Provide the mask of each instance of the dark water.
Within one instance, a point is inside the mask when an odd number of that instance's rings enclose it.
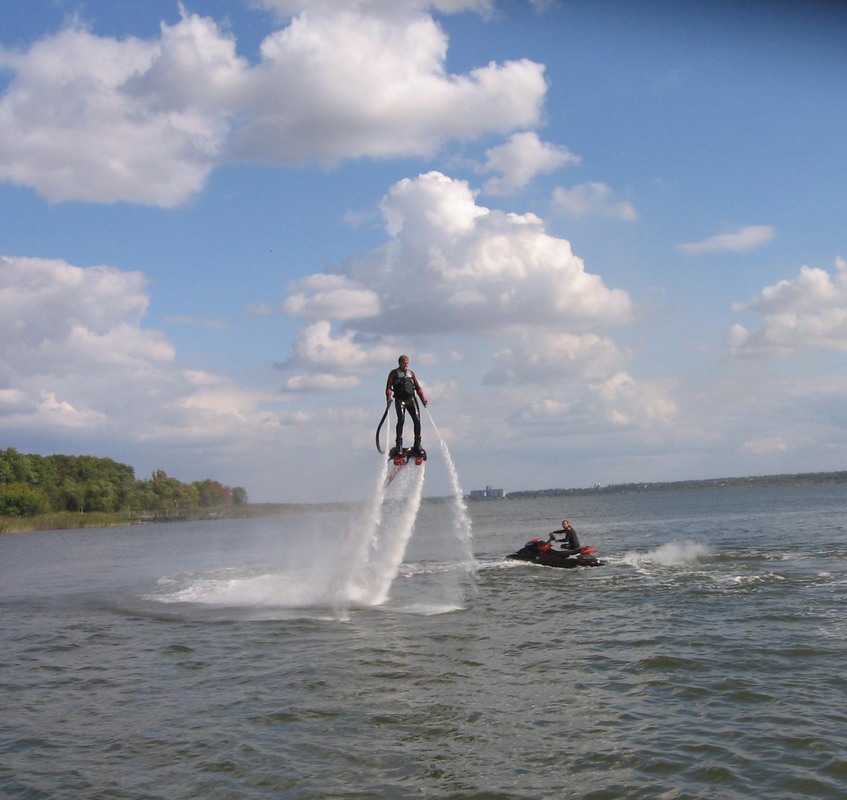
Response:
[[[783,490],[755,489],[470,504],[477,571],[457,568],[451,556],[454,511],[445,503],[425,502],[388,602],[376,608],[339,608],[329,598],[339,537],[350,521],[340,511],[236,523],[223,522],[0,536],[0,691],[0,795],[5,798],[210,798],[516,800],[526,798],[843,798],[847,789],[847,569],[842,555],[847,523],[847,486]],[[609,563],[598,569],[558,570],[502,561],[526,539],[554,528],[565,515]]]

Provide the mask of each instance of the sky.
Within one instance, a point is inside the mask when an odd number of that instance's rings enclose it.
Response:
[[[94,454],[131,465],[140,479],[159,469],[185,482],[210,478],[245,489],[254,502],[357,501],[365,496],[382,466],[373,435],[385,406],[385,376],[407,354],[430,402],[423,416],[428,496],[449,494],[451,462],[465,492],[488,485],[508,491],[847,469],[847,5],[836,2],[609,0],[5,0],[0,31],[0,445],[28,453]]]

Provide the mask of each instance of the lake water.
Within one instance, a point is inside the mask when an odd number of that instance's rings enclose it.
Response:
[[[469,503],[423,501],[407,523],[401,501],[386,500],[380,551],[402,539],[399,556],[365,556],[359,531],[378,510],[326,510],[277,518],[0,536],[0,691],[0,795],[5,798],[214,799],[521,800],[529,799],[842,798],[847,794],[847,572],[843,556],[847,518],[847,485],[782,489],[734,489]],[[527,539],[554,529],[565,516],[608,563],[601,568],[558,570],[503,560]]]

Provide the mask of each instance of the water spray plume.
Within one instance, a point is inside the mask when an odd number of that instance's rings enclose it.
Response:
[[[386,602],[414,530],[421,504],[426,467],[426,462],[418,466],[405,466],[389,487],[388,475],[389,461],[383,460],[371,497],[364,507],[358,519],[348,532],[343,557],[339,564],[338,585],[335,601],[336,610],[344,614],[348,605],[376,606]],[[462,565],[468,574],[475,573],[476,567],[471,541],[471,524],[457,472],[448,448],[431,415],[427,412],[446,464],[453,492],[451,500],[453,531],[460,547]],[[390,492],[397,502],[386,502]]]
[[[452,499],[454,510],[454,525],[456,534],[463,549],[463,556],[468,572],[475,572],[477,567],[472,547],[472,531],[470,518],[464,498],[464,494],[458,478],[458,474],[446,443],[435,423],[430,412],[426,408],[428,417],[438,439],[441,451],[447,466],[453,492]]]
[[[315,548],[313,537],[307,537],[309,553],[298,553],[289,544],[289,556],[294,564],[309,558],[307,570],[270,570],[263,568],[217,570],[212,573],[175,576],[158,599],[168,602],[189,602],[238,608],[331,608],[336,619],[347,618],[350,608],[379,606],[389,601],[392,585],[398,576],[421,509],[427,462],[403,464],[393,480],[389,481],[389,470],[397,469],[390,460],[382,457],[371,493],[338,542],[320,548],[320,558],[314,560]],[[445,531],[451,540],[449,560],[462,571],[447,570],[441,574],[456,575],[446,593],[456,593],[453,608],[461,607],[465,585],[461,577],[473,577],[477,568],[472,548],[471,523],[456,469],[446,443],[429,415],[451,483],[450,521]],[[443,609],[444,585],[439,587],[439,607]],[[425,583],[417,588],[432,591],[431,585]],[[425,599],[421,607],[432,607]]]

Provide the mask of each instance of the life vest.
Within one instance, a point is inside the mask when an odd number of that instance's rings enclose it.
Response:
[[[407,398],[413,397],[415,393],[415,383],[411,371],[404,371],[397,369],[392,387],[394,393],[396,397]]]

